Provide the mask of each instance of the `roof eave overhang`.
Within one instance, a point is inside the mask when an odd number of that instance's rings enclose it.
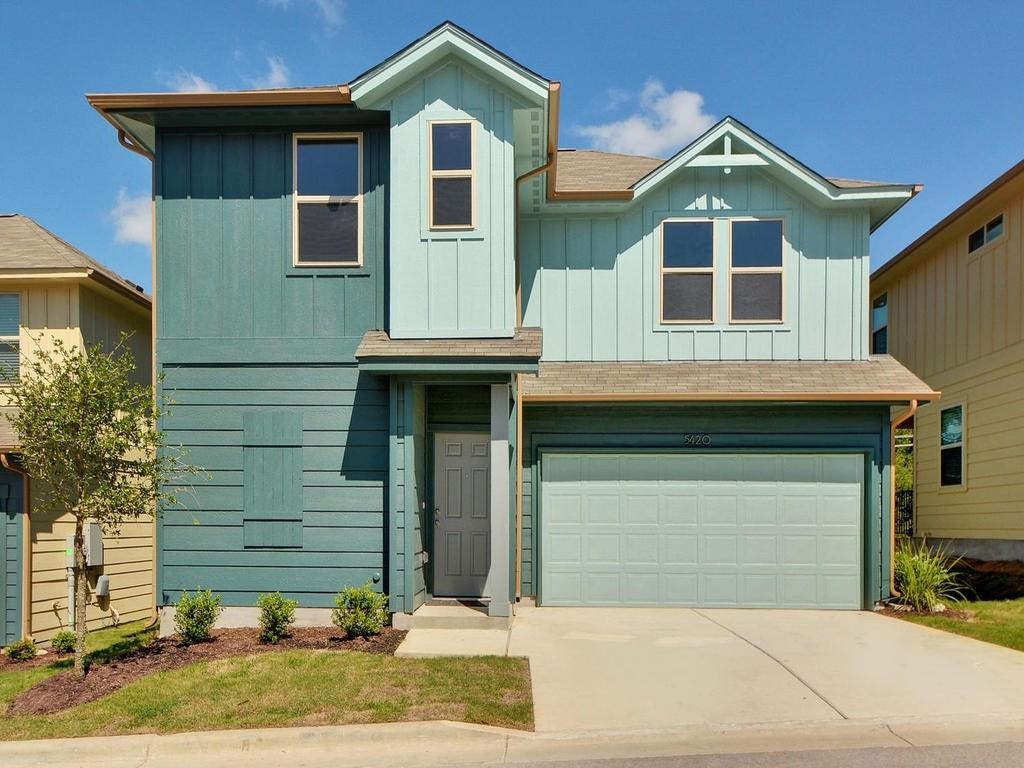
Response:
[[[359,370],[371,373],[395,375],[436,374],[496,374],[535,373],[540,369],[537,358],[510,358],[421,357],[417,358],[404,356],[380,357],[357,357]]]
[[[456,55],[478,66],[528,102],[539,105],[546,104],[550,82],[451,22],[445,22],[421,38],[356,78],[350,84],[352,101],[361,107],[378,103],[415,75],[428,69],[450,55]]]
[[[735,402],[800,404],[805,403],[841,402],[849,404],[863,403],[872,404],[901,404],[913,401],[928,402],[940,399],[940,392],[930,391],[917,393],[903,392],[871,392],[789,393],[771,392],[749,393],[710,392],[692,393],[616,393],[612,392],[594,393],[531,393],[523,392],[523,401],[560,403],[583,402],[595,403],[604,402],[669,402],[714,403]]]

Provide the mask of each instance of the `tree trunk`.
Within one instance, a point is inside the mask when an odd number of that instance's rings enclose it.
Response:
[[[74,609],[76,638],[74,668],[76,675],[83,679],[86,673],[85,664],[86,611],[88,592],[86,560],[84,548],[84,521],[76,516],[74,543],[75,605]]]

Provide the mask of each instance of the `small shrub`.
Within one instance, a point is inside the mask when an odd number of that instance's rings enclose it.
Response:
[[[264,643],[277,644],[282,637],[287,635],[289,628],[295,621],[295,610],[298,602],[283,597],[279,591],[271,594],[261,594],[258,598],[258,605],[260,609],[260,641]]]
[[[76,643],[76,636],[74,632],[70,630],[60,630],[51,639],[51,647],[54,652],[61,654],[69,653],[74,651]]]
[[[334,599],[335,607],[332,611],[332,623],[351,637],[359,636],[364,637],[380,634],[388,620],[388,598],[386,594],[375,592],[369,582],[361,587],[348,587],[339,592]]]
[[[14,661],[27,661],[35,658],[38,652],[36,644],[29,638],[7,645],[6,652],[9,658]]]
[[[894,560],[896,589],[900,594],[900,601],[919,612],[930,612],[945,600],[963,600],[962,584],[953,570],[959,562],[959,558],[951,559],[942,547],[932,551],[924,542],[916,543],[908,541],[897,546]]]
[[[203,591],[197,588],[192,596],[187,591],[183,592],[176,607],[174,623],[177,632],[182,642],[187,645],[208,640],[212,629],[221,611],[221,599],[219,595],[214,595],[210,589]]]

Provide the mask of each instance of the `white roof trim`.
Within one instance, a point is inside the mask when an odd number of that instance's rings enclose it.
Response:
[[[385,96],[404,82],[410,71],[415,72],[429,67],[451,53],[458,54],[490,72],[525,97],[540,104],[545,103],[548,95],[548,82],[453,24],[447,22],[425,37],[391,57],[350,83],[352,101],[362,107]]]
[[[909,199],[914,193],[913,185],[892,185],[876,187],[847,189],[839,188],[806,166],[800,163],[731,117],[727,117],[670,159],[633,185],[635,200],[683,167],[694,165],[694,161],[709,147],[726,135],[735,136],[767,159],[770,164],[784,170],[822,197],[832,202],[857,202],[887,200],[897,201]]]

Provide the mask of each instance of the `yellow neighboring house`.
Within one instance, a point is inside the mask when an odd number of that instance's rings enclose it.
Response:
[[[986,560],[1024,559],[1024,256],[1024,161],[1020,162],[959,207],[873,274],[871,282],[873,352],[888,352],[943,395],[939,401],[919,407],[913,420],[915,445],[914,534],[935,543],[943,542],[955,553]]]
[[[33,350],[51,345],[56,338],[75,345],[114,344],[125,330],[133,333],[130,343],[142,383],[151,383],[151,299],[137,287],[21,214],[0,215],[0,365],[23,365],[32,359]],[[33,482],[20,469],[17,438],[7,418],[0,416],[0,541],[5,559],[0,574],[0,646],[27,636],[45,642],[59,629],[68,627],[69,582],[65,550],[67,538],[75,529],[71,515],[53,516],[32,508]],[[102,556],[94,549],[95,566],[90,569],[91,596],[87,623],[92,628],[153,616],[153,522],[147,520],[124,525],[120,537],[103,536]],[[99,576],[108,576],[109,596],[96,596]]]

